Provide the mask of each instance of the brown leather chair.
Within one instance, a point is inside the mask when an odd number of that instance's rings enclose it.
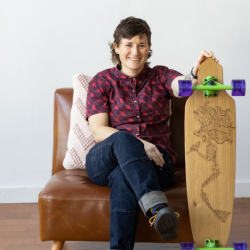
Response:
[[[61,250],[65,241],[109,241],[110,203],[110,192],[109,188],[96,185],[92,183],[87,174],[86,170],[65,170],[62,164],[67,148],[67,142],[70,125],[70,116],[73,94],[73,89],[59,89],[55,91],[54,108],[54,136],[53,153],[52,176],[44,188],[39,195],[40,229],[40,237],[42,241],[53,241],[52,250]],[[184,106],[187,98],[172,100],[172,112],[170,124],[172,133],[171,138],[172,146],[178,155],[175,167],[175,180],[174,185],[164,191],[169,201],[169,206],[175,211],[180,214],[178,231],[180,235],[178,239],[170,241],[170,243],[177,243],[185,241],[193,241],[188,210],[186,182],[185,178],[184,147]],[[164,243],[161,239],[159,234],[155,232],[154,227],[150,227],[148,220],[140,210],[139,221],[136,238],[136,242],[157,242]]]

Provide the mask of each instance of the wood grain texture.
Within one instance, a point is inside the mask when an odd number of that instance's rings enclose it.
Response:
[[[226,247],[230,232],[232,218],[235,183],[235,164],[236,142],[236,131],[235,104],[234,99],[229,96],[226,91],[218,91],[218,97],[203,97],[203,91],[195,91],[187,101],[185,109],[185,156],[187,185],[188,201],[192,232],[197,247],[204,247],[204,239],[218,239],[220,243],[219,247]],[[219,83],[223,84],[223,71],[222,67],[211,59],[207,59],[200,67],[198,73],[198,85],[202,84],[205,77],[210,76],[217,77]]]
[[[39,237],[39,211],[37,203],[30,203],[28,204],[0,204],[0,213],[1,217],[0,222],[0,236],[3,232],[4,236],[0,238],[0,250],[47,250],[51,249],[53,241],[42,242]],[[234,201],[234,205],[232,226],[227,247],[232,247],[233,241],[246,241],[249,247],[250,243],[250,198],[236,198]],[[63,247],[63,250],[98,250],[109,249],[109,242],[92,242],[66,241]],[[180,245],[176,243],[175,244],[169,243],[136,243],[134,249],[137,250],[152,249],[156,250],[175,249],[180,249]]]

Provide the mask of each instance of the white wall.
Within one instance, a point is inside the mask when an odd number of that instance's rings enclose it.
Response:
[[[53,96],[56,88],[71,87],[71,78],[73,74],[82,73],[92,76],[103,69],[114,67],[111,63],[108,42],[112,40],[113,33],[120,20],[132,15],[146,20],[151,27],[153,56],[151,60],[151,65],[165,65],[184,73],[188,73],[202,50],[212,50],[224,68],[224,83],[229,85],[232,79],[246,79],[247,84],[250,83],[249,71],[250,39],[250,20],[249,16],[250,2],[246,0],[213,0],[207,1],[195,0],[183,1],[151,0],[118,0],[93,1],[75,0],[0,0],[0,120],[0,154],[1,158],[0,169],[0,203],[11,202],[36,202],[39,191],[51,177],[53,112]],[[249,141],[250,137],[249,127],[250,119],[249,90],[245,97],[235,97],[237,110],[237,150],[236,197],[250,197]]]

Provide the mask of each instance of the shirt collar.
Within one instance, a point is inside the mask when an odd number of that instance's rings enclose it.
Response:
[[[131,81],[133,78],[137,80],[135,81],[143,81],[147,78],[148,72],[149,74],[150,68],[148,67],[144,67],[138,75],[133,77],[132,76],[128,76],[124,74],[118,69],[118,64],[115,68],[114,72],[117,78],[122,81]]]

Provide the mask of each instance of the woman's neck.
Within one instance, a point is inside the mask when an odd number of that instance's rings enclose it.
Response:
[[[143,68],[136,70],[131,70],[126,68],[122,68],[120,69],[118,68],[121,72],[126,75],[131,77],[135,77],[136,76],[141,72]]]

